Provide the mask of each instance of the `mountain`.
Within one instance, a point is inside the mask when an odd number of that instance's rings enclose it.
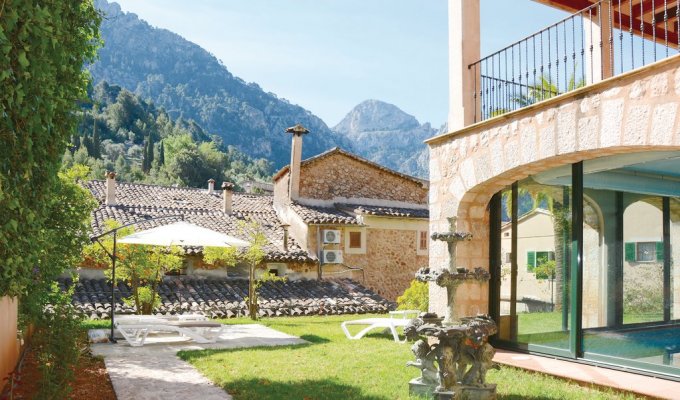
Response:
[[[100,32],[105,45],[100,49],[98,60],[89,67],[95,85],[101,81],[120,86],[164,109],[173,118],[193,119],[208,132],[219,136],[225,145],[232,145],[252,157],[269,159],[277,169],[290,161],[290,136],[284,133],[285,128],[301,122],[311,133],[305,137],[303,156],[308,157],[337,146],[354,151],[349,141],[330,130],[324,122],[309,111],[263,90],[255,83],[248,83],[230,73],[220,61],[206,50],[170,31],[153,27],[132,13],[123,13],[119,5],[102,0],[96,0],[95,4],[104,14]]]
[[[332,130],[350,140],[356,154],[375,162],[404,173],[423,178],[428,177],[428,165],[429,159],[427,146],[422,141],[437,134],[438,130],[432,128],[429,123],[420,124],[415,117],[404,112],[394,105],[376,100],[366,100],[352,109]]]

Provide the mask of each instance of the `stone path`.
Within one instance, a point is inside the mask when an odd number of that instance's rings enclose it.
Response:
[[[232,399],[225,391],[215,385],[188,363],[175,356],[181,350],[221,349],[246,347],[287,345],[305,343],[302,339],[297,338],[258,324],[248,325],[226,325],[217,342],[210,344],[198,344],[192,341],[186,341],[177,335],[149,336],[143,347],[130,347],[123,338],[116,344],[103,343],[92,345],[93,354],[104,356],[106,367],[119,400],[164,400],[178,398],[214,400],[228,400]]]

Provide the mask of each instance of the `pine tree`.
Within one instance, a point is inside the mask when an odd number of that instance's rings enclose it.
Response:
[[[86,135],[82,137],[81,142],[82,146],[86,148],[88,155],[88,156],[93,157],[93,151],[94,153],[93,147],[93,143],[92,138],[90,138],[90,137]]]
[[[165,162],[164,149],[163,139],[162,141],[161,139],[159,150],[158,164],[161,166],[163,166]]]
[[[148,169],[150,170],[154,160],[154,147],[153,136],[149,135],[147,140],[148,144],[147,154],[148,162]]]
[[[97,116],[96,118],[97,110],[97,106],[96,103],[93,107],[92,115],[93,119],[93,128],[92,151],[92,156],[96,159],[101,159],[101,141],[99,133],[97,130]]]

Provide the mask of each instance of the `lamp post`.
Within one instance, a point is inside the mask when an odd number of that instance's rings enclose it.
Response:
[[[99,235],[93,236],[89,239],[94,243],[95,242],[99,244],[107,255],[111,260],[112,269],[111,286],[111,295],[110,318],[111,322],[110,327],[110,334],[109,341],[112,343],[116,343],[114,335],[114,320],[115,298],[114,292],[116,283],[115,277],[116,273],[117,247],[117,234],[119,230],[139,223],[155,221],[163,219],[178,218],[183,221],[184,219],[184,215],[172,215],[170,216],[163,216],[132,222],[110,230]],[[112,252],[109,252],[99,239],[109,234],[113,234],[113,245]]]

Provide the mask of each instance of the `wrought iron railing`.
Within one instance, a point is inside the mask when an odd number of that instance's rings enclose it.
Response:
[[[680,48],[680,29],[677,22],[680,11],[680,1],[656,0],[602,0],[578,12],[468,66],[474,73],[474,87],[475,122],[503,114],[637,68],[677,53]]]

